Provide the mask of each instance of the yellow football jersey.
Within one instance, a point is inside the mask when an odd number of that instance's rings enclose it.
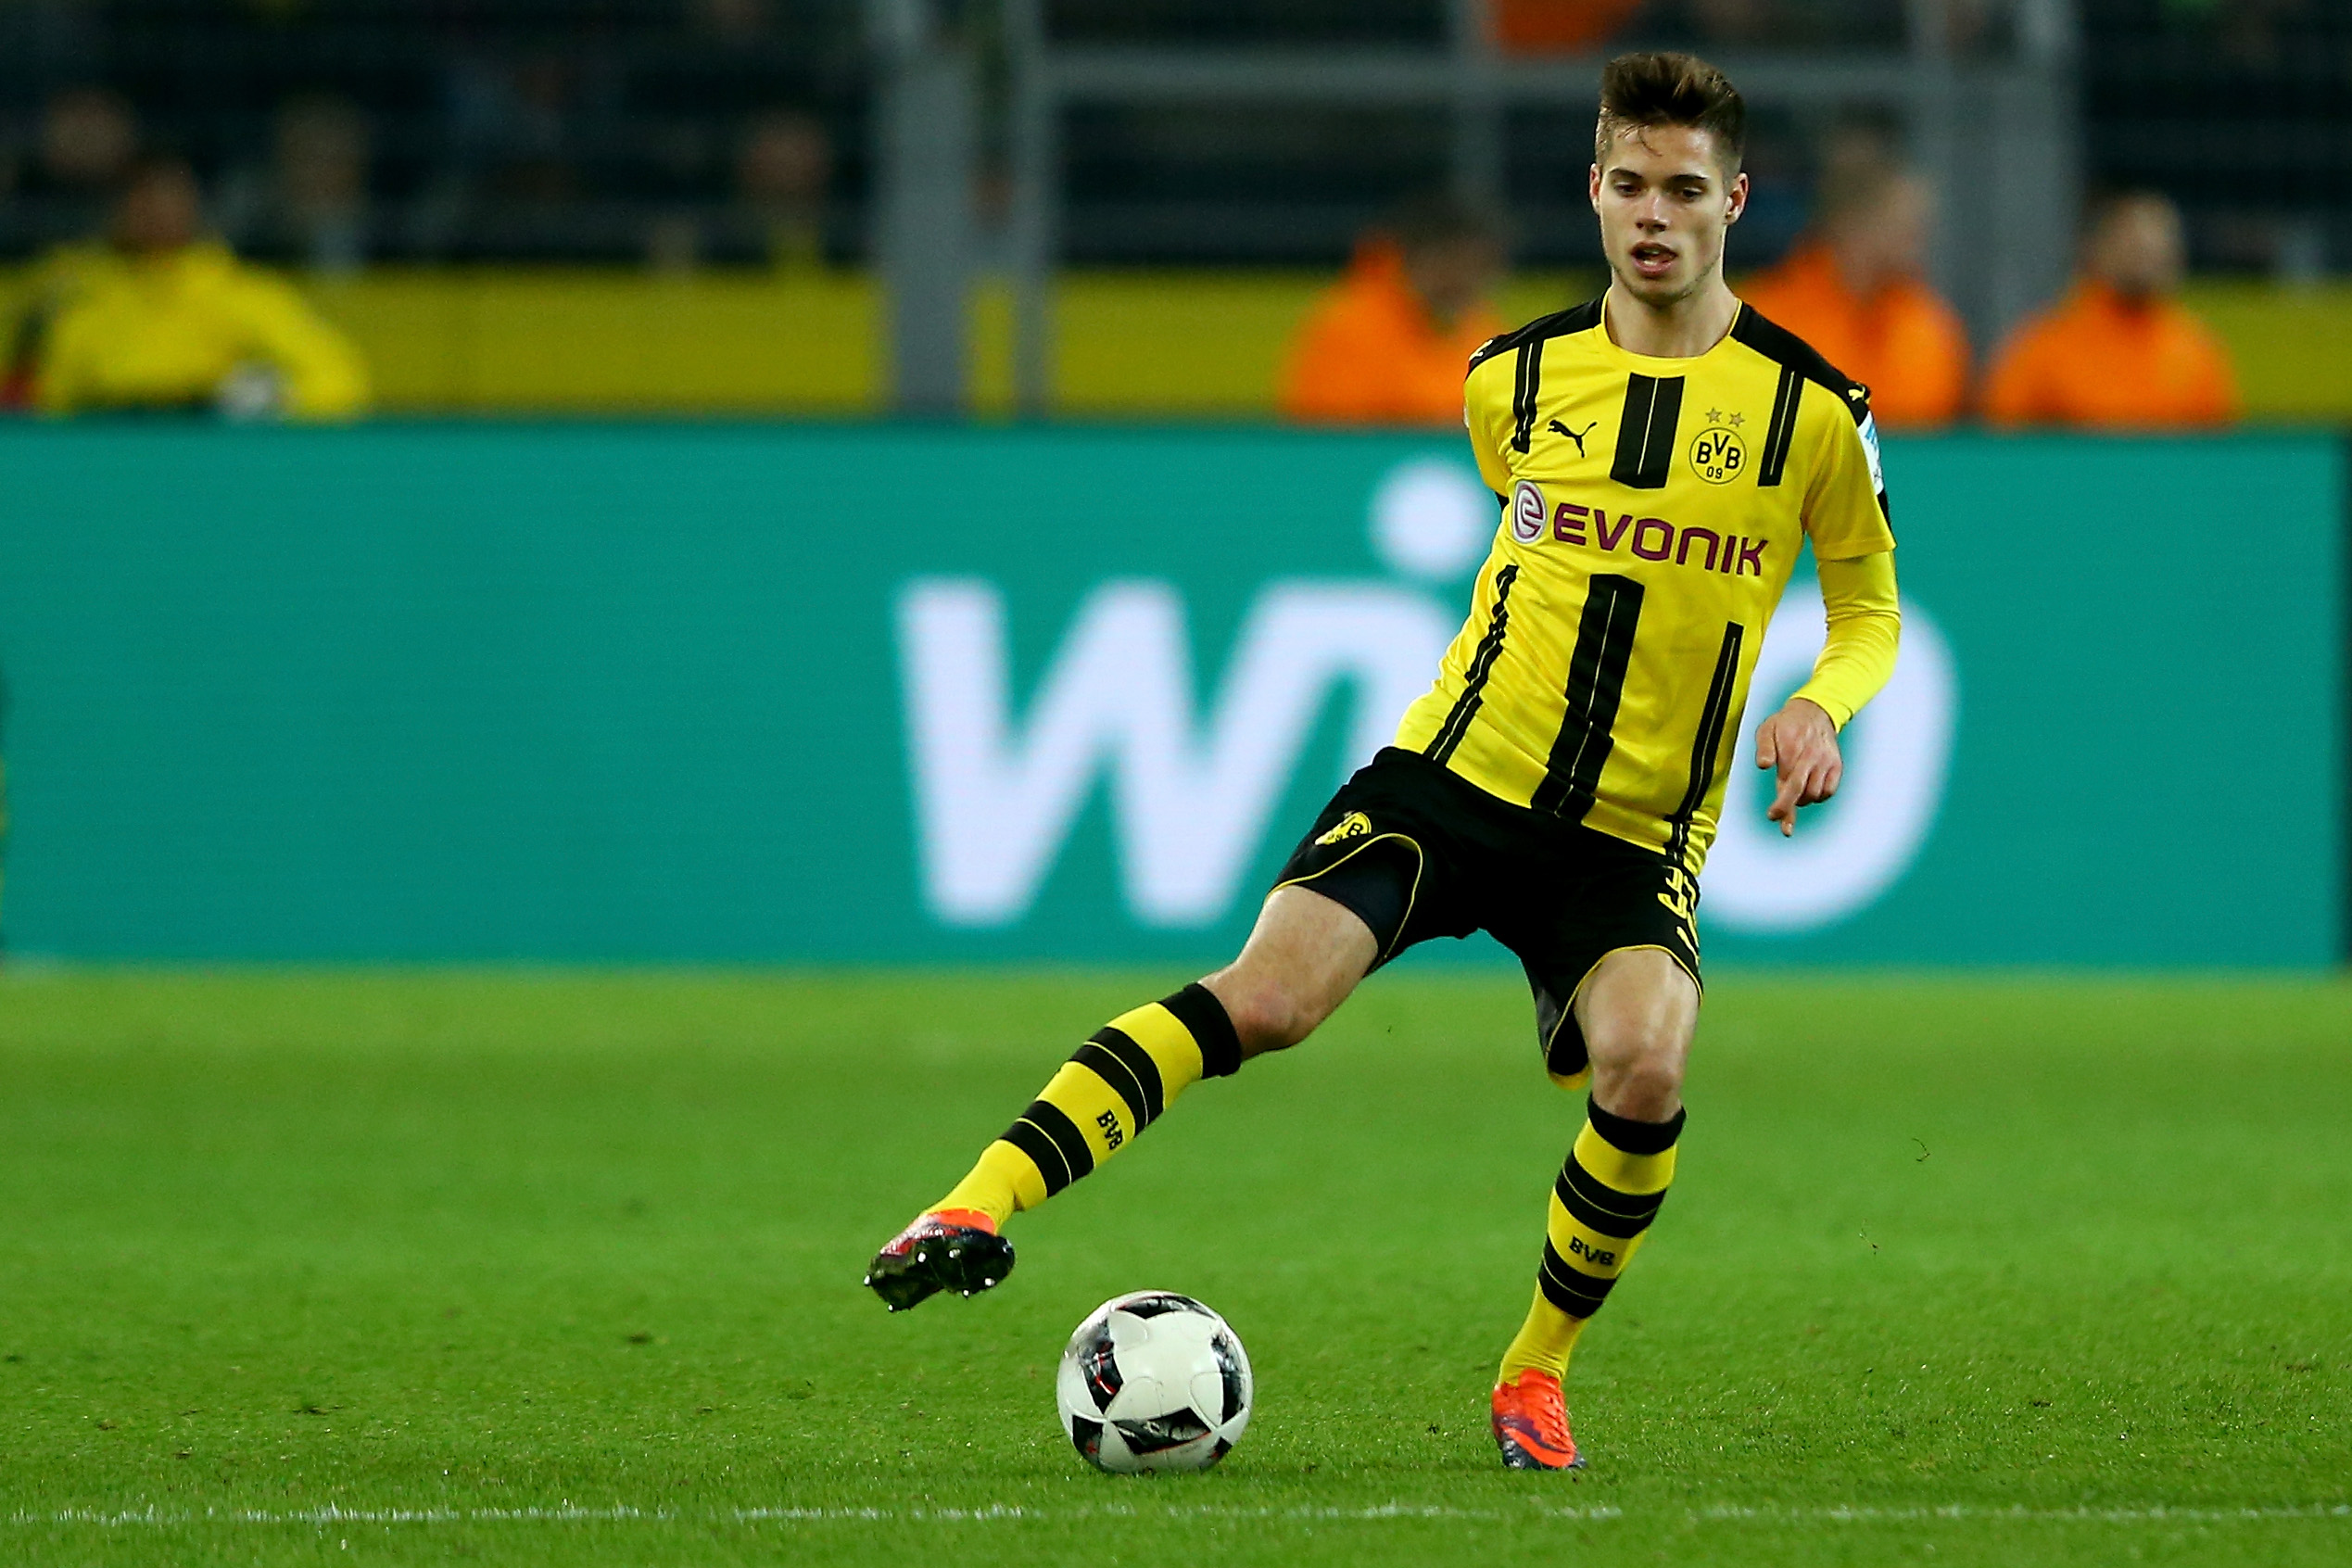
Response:
[[[1765,628],[1806,539],[1820,560],[1850,560],[1893,549],[1868,396],[1795,336],[1743,305],[1727,337],[1699,357],[1667,360],[1634,355],[1611,341],[1597,300],[1493,339],[1471,360],[1464,412],[1478,466],[1504,506],[1494,547],[1479,575],[1470,617],[1447,653],[1435,686],[1406,713],[1396,744],[1428,755],[1495,796],[1675,855],[1694,878],[1714,834],[1733,746]]]

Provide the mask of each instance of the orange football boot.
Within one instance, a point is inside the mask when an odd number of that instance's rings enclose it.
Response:
[[[953,1289],[967,1297],[999,1284],[1014,1267],[1012,1246],[998,1234],[992,1218],[977,1210],[951,1209],[923,1213],[876,1254],[862,1283],[876,1293],[892,1312],[908,1309],[942,1290]]]
[[[1516,1470],[1570,1470],[1583,1468],[1585,1462],[1571,1434],[1558,1378],[1536,1369],[1524,1371],[1515,1382],[1497,1385],[1490,1398],[1492,1429],[1506,1467]]]

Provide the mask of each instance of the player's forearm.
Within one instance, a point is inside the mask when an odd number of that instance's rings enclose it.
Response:
[[[1891,552],[1881,552],[1853,560],[1820,562],[1818,570],[1827,616],[1827,638],[1809,681],[1794,694],[1818,704],[1840,728],[1883,688],[1894,670],[1899,644],[1901,615]]]

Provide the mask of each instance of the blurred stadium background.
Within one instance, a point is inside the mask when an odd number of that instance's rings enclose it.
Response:
[[[1077,414],[1259,416],[1271,407],[1284,336],[1366,225],[1410,195],[1444,187],[1494,203],[1511,221],[1516,271],[1502,314],[1518,317],[1596,281],[1580,183],[1596,53],[1645,42],[1695,46],[1722,57],[1754,104],[1756,206],[1739,235],[1739,266],[1768,268],[1799,238],[1840,132],[1876,127],[1934,179],[1942,211],[1929,266],[1984,356],[2020,315],[2053,296],[2067,266],[2077,199],[2102,187],[2156,187],[2186,215],[2194,303],[2232,348],[2255,418],[2340,418],[2352,410],[2347,129],[2352,15],[2332,0],[1505,0],[1323,3],[847,0],[11,0],[0,8],[0,252],[19,266],[95,230],[102,194],[137,147],[180,151],[196,163],[215,228],[245,254],[296,271],[315,305],[360,346],[383,411],[855,413],[944,400]],[[967,321],[908,297],[969,288]]]
[[[1455,424],[1463,347],[1599,287],[1582,183],[1598,59],[1652,42],[1718,55],[1752,101],[1754,205],[1733,236],[1740,285],[1873,387],[1888,428],[1915,629],[1903,693],[1856,730],[1857,785],[1803,847],[1765,844],[1742,798],[1712,875],[1716,952],[1735,957],[1892,961],[2332,963],[2344,948],[2344,457],[2352,372],[2352,10],[2319,0],[1383,0],[1377,5],[759,0],[11,0],[0,5],[0,249],[8,253],[13,568],[0,587],[16,809],[6,927],[17,952],[94,957],[791,958],[1197,956],[1237,936],[1287,830],[1418,684],[1491,526]],[[2198,781],[2154,761],[2173,724],[2254,727],[2272,809],[2311,825],[2301,838],[2240,815],[2181,842]],[[1802,665],[1801,583],[1771,678]],[[2054,759],[2024,800],[2006,771],[2021,750]]]
[[[2341,1563],[2352,1511],[2352,1152],[2346,1144],[2352,631],[2352,3],[2302,0],[0,0],[0,755],[7,790],[0,945],[0,1473],[28,1560],[306,1561],[411,1541],[489,1562],[899,1562],[1139,1558],[1308,1562],[1656,1560],[1798,1564],[1824,1562]],[[1463,349],[1601,285],[1584,185],[1600,62],[1653,43],[1716,57],[1750,99],[1754,205],[1732,235],[1733,280],[1878,390],[1907,606],[1896,684],[1848,732],[1848,786],[1784,844],[1741,767],[1704,888],[1711,985],[1682,1196],[1576,1370],[1577,1429],[1605,1457],[1560,1511],[1495,1472],[1478,1403],[1525,1291],[1542,1198],[1579,1107],[1536,1075],[1517,973],[1485,939],[1415,954],[1294,1052],[1022,1223],[1019,1288],[888,1321],[852,1283],[869,1248],[942,1187],[1073,1039],[1231,952],[1293,834],[1426,680],[1496,524],[1458,427]],[[1196,1290],[1236,1321],[1259,1364],[1261,1425],[1209,1486],[1101,1498],[1049,1420],[1052,1354],[1094,1299],[1147,1282]],[[1822,632],[1803,570],[1768,635],[1751,717],[1796,687]]]

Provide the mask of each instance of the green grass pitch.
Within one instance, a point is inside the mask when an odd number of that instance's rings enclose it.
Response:
[[[856,1285],[869,1249],[945,1187],[1087,1031],[1184,976],[151,975],[63,970],[0,981],[0,1559],[32,1562],[959,1563],[2352,1563],[2352,989],[2338,981],[1715,979],[1693,1065],[1682,1179],[1647,1249],[1578,1354],[1570,1402],[1593,1467],[1580,1478],[1501,1473],[1484,1425],[1487,1382],[1530,1291],[1547,1189],[1582,1111],[1540,1073],[1524,990],[1505,975],[1384,975],[1307,1047],[1197,1088],[1133,1149],[1015,1229],[1020,1268],[1005,1290],[890,1319]],[[1055,1424],[1051,1372],[1067,1332],[1101,1298],[1142,1285],[1183,1289],[1227,1313],[1257,1363],[1257,1424],[1221,1469],[1202,1477],[1119,1479],[1085,1470]]]

